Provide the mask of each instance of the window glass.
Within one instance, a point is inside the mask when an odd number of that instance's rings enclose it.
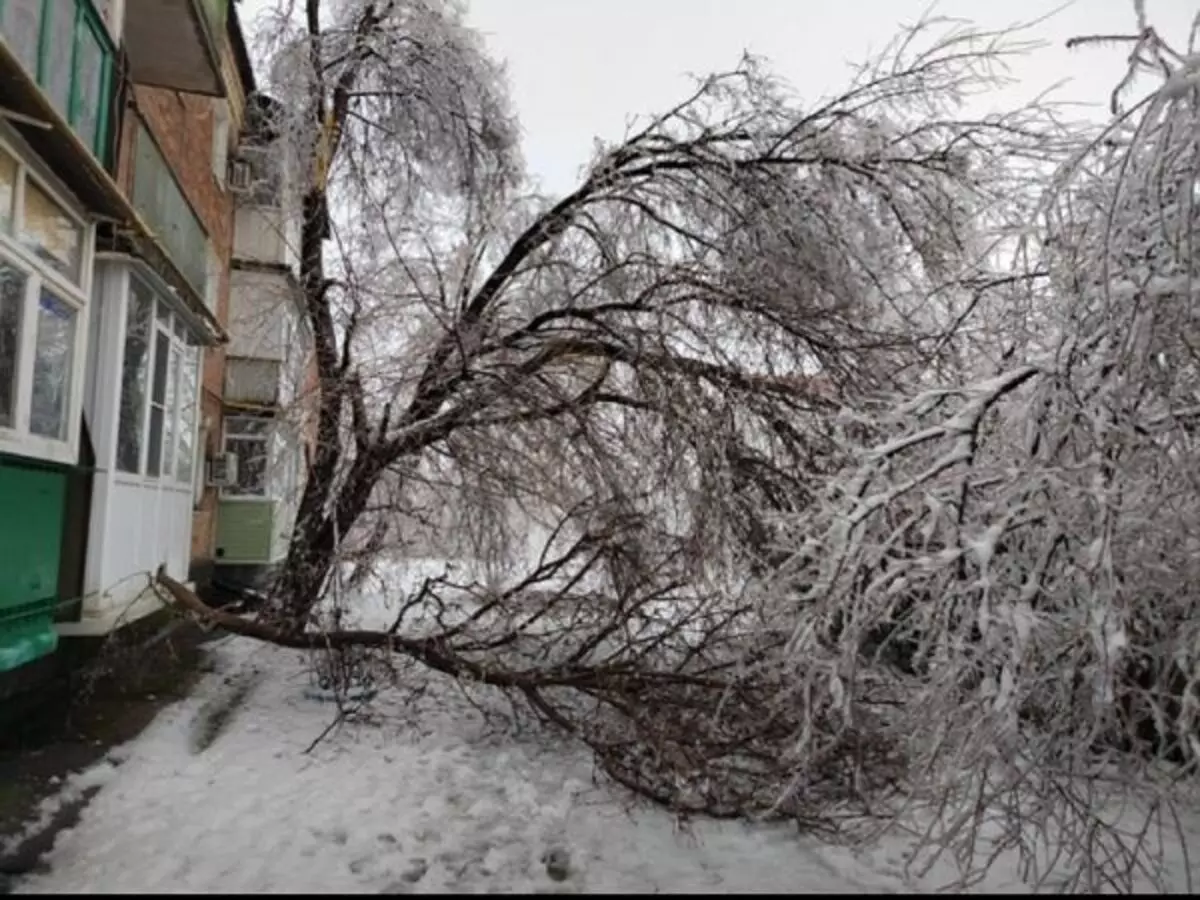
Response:
[[[19,366],[18,357],[27,278],[23,273],[9,265],[0,262],[0,427],[14,427],[16,400],[16,383]]]
[[[7,44],[29,74],[36,79],[40,40],[41,14],[44,0],[5,0],[0,6],[0,28]]]
[[[25,180],[24,218],[20,241],[40,258],[73,280],[78,278],[82,244],[82,229],[37,185],[30,179]]]
[[[237,482],[235,486],[225,489],[227,494],[253,496],[265,496],[267,492],[267,480],[269,468],[270,437],[272,430],[271,420],[252,417],[230,417],[225,420],[225,450],[238,458]]]
[[[180,400],[178,449],[176,469],[177,478],[180,482],[189,483],[193,477],[194,455],[194,432],[198,382],[198,353],[192,348],[185,348],[182,358],[179,391]]]
[[[43,288],[38,305],[30,427],[31,433],[64,441],[68,433],[67,416],[69,405],[76,319],[76,310],[67,303]]]
[[[47,39],[43,44],[42,71],[40,81],[42,87],[56,109],[64,118],[69,120],[69,107],[75,42],[74,37],[76,12],[74,3],[56,0],[45,5],[45,12],[49,21],[42,27],[48,27]]]
[[[76,97],[71,124],[84,143],[95,152],[101,149],[99,130],[103,98],[104,54],[99,41],[91,27],[85,24],[80,28],[76,59]]]
[[[177,427],[176,419],[180,356],[178,345],[170,344],[167,369],[166,388],[163,402],[164,414],[162,476],[169,477],[175,472],[176,452],[175,440]]]
[[[140,468],[140,458],[144,435],[151,332],[154,301],[148,289],[136,279],[131,279],[131,285],[123,361],[117,452],[117,469],[136,474]]]
[[[235,487],[227,488],[226,492],[233,495],[262,496],[266,495],[266,483],[268,452],[268,443],[265,437],[228,437],[226,441],[226,450],[237,457],[237,483]]]
[[[164,440],[165,413],[164,402],[166,395],[170,348],[168,334],[158,329],[156,334],[151,395],[147,461],[146,472],[148,476],[157,477],[161,474]]]

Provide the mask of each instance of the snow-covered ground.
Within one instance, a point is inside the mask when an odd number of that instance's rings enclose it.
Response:
[[[68,782],[60,799],[69,799],[87,785],[103,785],[76,827],[59,835],[45,873],[21,882],[21,892],[673,892],[890,893],[943,887],[954,878],[945,868],[916,884],[903,875],[904,846],[897,839],[863,852],[832,846],[784,827],[694,821],[682,829],[670,814],[635,801],[594,772],[588,755],[546,731],[506,729],[492,713],[506,709],[500,696],[469,696],[457,685],[415,668],[405,675],[403,688],[387,688],[373,701],[370,718],[342,724],[309,749],[334,718],[333,706],[310,698],[307,655],[230,637],[211,646],[214,669],[191,698],[169,709],[139,738],[114,752],[108,761]],[[980,890],[1022,890],[1011,867],[998,866]],[[207,722],[233,693],[241,699],[213,741]],[[386,604],[377,604],[364,618],[387,614]]]
[[[304,751],[331,721],[331,705],[308,699],[304,655],[231,638],[214,647],[219,668],[193,698],[165,712],[150,729],[86,778],[103,786],[75,829],[60,834],[45,874],[21,883],[22,892],[189,892],[664,891],[894,892],[905,890],[896,860],[858,859],[848,851],[799,839],[789,828],[701,822],[681,831],[671,816],[632,801],[595,778],[586,754],[560,747],[544,732],[501,736],[480,710],[454,686],[433,682],[417,701],[400,706],[408,691],[376,698],[377,722],[344,725],[307,754]],[[207,704],[246,681],[254,685],[223,731],[208,748],[196,753],[196,730]],[[564,862],[567,879],[556,882],[547,871]]]

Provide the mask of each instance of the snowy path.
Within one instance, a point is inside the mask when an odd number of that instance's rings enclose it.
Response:
[[[897,837],[858,853],[797,835],[790,827],[695,821],[682,832],[671,815],[638,802],[594,775],[588,754],[534,728],[515,735],[480,710],[506,710],[496,692],[468,698],[460,687],[419,667],[402,675],[405,690],[385,689],[372,705],[372,719],[345,724],[306,752],[332,721],[333,707],[304,696],[309,683],[305,655],[234,638],[209,646],[216,667],[188,700],[167,709],[140,737],[110,753],[108,760],[69,779],[56,802],[69,802],[87,787],[102,787],[75,828],[61,832],[48,859],[49,871],[19,883],[18,892],[230,892],[401,893],[454,892],[656,892],[901,893],[942,889],[955,880],[948,859],[918,885],[903,875],[904,842]],[[976,891],[1026,893],[1013,863],[999,861]],[[211,744],[200,740],[209,712],[239,692],[243,697]],[[552,879],[549,870],[565,859],[564,878]],[[1182,866],[1170,865],[1182,890]]]
[[[667,814],[629,803],[609,787],[596,787],[586,755],[547,746],[545,737],[497,737],[467,699],[446,683],[433,683],[417,704],[401,709],[398,695],[380,697],[381,723],[346,725],[306,756],[305,749],[329,722],[331,707],[305,698],[301,655],[233,639],[216,647],[221,664],[194,698],[171,709],[99,774],[105,785],[76,828],[61,835],[49,860],[51,871],[21,884],[21,891],[396,892],[466,891],[619,892],[903,892],[897,864],[867,865],[848,851],[797,838],[789,829],[702,822],[681,834]],[[254,676],[255,686],[217,740],[203,752],[193,752],[192,736],[199,709],[217,692],[231,690],[221,675]],[[569,876],[560,883],[548,877],[544,856],[557,847],[569,855]]]

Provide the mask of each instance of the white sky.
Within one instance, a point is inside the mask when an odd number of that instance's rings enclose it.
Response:
[[[902,22],[912,23],[928,9],[930,0],[469,0],[472,24],[486,35],[491,52],[506,62],[515,105],[524,130],[526,162],[544,189],[558,194],[570,189],[591,153],[594,136],[619,139],[631,114],[642,115],[671,106],[688,90],[687,74],[703,74],[735,65],[744,49],[769,59],[775,72],[792,84],[802,98],[815,100],[845,84],[849,65],[887,43]],[[935,8],[938,15],[970,19],[983,28],[998,28],[1058,12],[1026,33],[1048,45],[1017,61],[1012,68],[1022,85],[996,101],[1010,106],[1063,81],[1068,81],[1055,96],[1062,100],[1103,104],[1121,73],[1126,50],[1119,47],[1066,50],[1066,39],[1082,34],[1134,32],[1133,0],[1075,0],[1065,6],[1061,0],[942,0]],[[1161,34],[1183,51],[1192,20],[1200,13],[1198,0],[1145,0],[1149,17]],[[241,15],[251,29],[256,12],[277,0],[240,0]]]

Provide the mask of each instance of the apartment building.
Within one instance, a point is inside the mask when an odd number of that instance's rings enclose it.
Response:
[[[299,202],[275,125],[281,118],[277,102],[257,93],[249,104],[231,179],[235,180],[234,241],[232,254],[229,320],[230,340],[226,352],[224,395],[223,453],[234,462],[235,475],[219,499],[214,562],[217,581],[223,586],[265,588],[286,557],[303,475],[305,452],[315,433],[314,405],[317,379],[313,343],[298,280]]]
[[[236,441],[247,428],[227,417],[225,389],[249,384],[265,402],[242,418],[274,420],[290,397],[241,374],[226,374],[228,348],[252,364],[265,345],[229,333],[231,274],[239,184],[230,184],[254,87],[253,72],[232,0],[0,0],[0,676],[46,665],[62,636],[103,636],[160,608],[147,579],[162,563],[179,580],[205,581],[217,550],[223,491],[232,498],[254,496],[250,480],[262,464]],[[248,251],[244,293],[263,286],[260,276],[289,283],[287,256],[278,251],[264,261]],[[243,464],[241,480],[220,486],[212,475],[229,447]],[[295,479],[299,447],[276,448],[278,479]],[[286,510],[272,514],[270,559],[285,536]],[[306,342],[283,335],[283,346],[300,348],[278,363],[295,371]],[[258,235],[283,228],[278,210],[257,222]],[[280,318],[301,333],[291,305]],[[288,431],[272,427],[268,431],[285,445]]]

